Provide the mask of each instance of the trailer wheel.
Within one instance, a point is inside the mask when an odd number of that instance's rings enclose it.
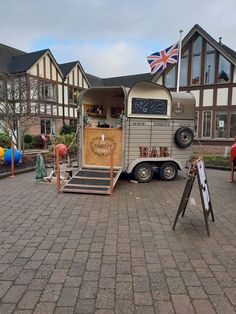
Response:
[[[134,170],[134,176],[137,181],[141,183],[146,183],[152,180],[153,176],[153,170],[152,166],[148,163],[141,163],[137,165]]]
[[[173,162],[165,162],[163,163],[162,163],[159,169],[159,175],[161,179],[161,180],[166,181],[171,181],[175,179],[178,173],[178,169],[176,164]]]
[[[176,130],[174,138],[175,139],[175,143],[181,148],[185,148],[191,145],[194,139],[194,134],[191,128],[187,127],[180,127],[180,128]]]

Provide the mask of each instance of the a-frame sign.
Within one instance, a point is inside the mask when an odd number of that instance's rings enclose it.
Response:
[[[184,190],[180,203],[175,219],[172,229],[175,230],[175,228],[178,218],[182,212],[182,217],[184,216],[185,212],[192,189],[196,176],[197,176],[199,189],[200,193],[202,206],[206,229],[207,231],[207,235],[210,236],[209,228],[208,223],[208,218],[211,213],[212,221],[214,221],[214,217],[208,185],[205,170],[204,164],[203,160],[199,158],[199,159],[192,161],[190,169],[188,175]]]

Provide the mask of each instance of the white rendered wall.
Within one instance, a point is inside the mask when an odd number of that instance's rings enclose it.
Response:
[[[50,76],[50,59],[48,55],[48,53],[45,57],[45,67],[46,71],[45,75],[47,79],[48,79],[52,78]]]
[[[212,106],[213,104],[213,89],[206,89],[208,90],[204,90],[203,93],[203,106]]]
[[[61,104],[62,104],[62,86],[60,83],[58,86],[58,103]]]
[[[228,88],[221,88],[217,89],[217,106],[227,105],[228,101]]]
[[[199,105],[200,91],[198,90],[192,90],[191,92],[194,96],[195,97],[196,105],[194,106],[199,107]]]
[[[232,92],[232,105],[236,105],[236,87],[233,87]]]

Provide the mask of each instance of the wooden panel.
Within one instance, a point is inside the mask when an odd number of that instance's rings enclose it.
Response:
[[[122,130],[113,128],[84,128],[83,149],[83,165],[107,166],[111,165],[110,164],[110,148],[114,146],[114,166],[121,166],[122,162]]]

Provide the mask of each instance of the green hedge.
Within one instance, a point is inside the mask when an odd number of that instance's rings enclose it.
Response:
[[[205,156],[203,157],[205,164],[206,165],[213,166],[230,167],[230,161],[229,157],[213,156]]]

